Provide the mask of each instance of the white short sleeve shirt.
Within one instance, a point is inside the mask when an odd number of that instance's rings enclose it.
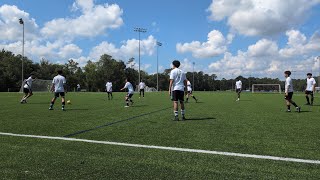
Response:
[[[184,72],[180,69],[178,68],[176,68],[172,70],[170,74],[170,80],[173,80],[173,86],[172,90],[184,91],[184,81],[186,80],[186,76]]]
[[[56,76],[55,76],[52,82],[53,85],[54,83],[55,88],[55,92],[65,92],[64,85],[66,84],[66,80],[64,76],[58,75]]]
[[[315,79],[313,78],[309,78],[311,79],[307,78],[307,85],[306,90],[309,91],[313,91],[313,87],[316,83]]]

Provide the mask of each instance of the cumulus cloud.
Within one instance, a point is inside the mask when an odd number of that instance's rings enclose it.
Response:
[[[93,59],[97,60],[101,57],[100,56],[104,54],[108,54],[112,56],[116,59],[120,59],[125,60],[129,59],[129,58],[138,56],[139,48],[139,40],[135,39],[131,39],[126,41],[124,41],[122,46],[118,48],[113,44],[105,41],[94,47],[92,49],[89,55],[90,58]],[[142,39],[140,42],[141,46],[141,50],[140,51],[141,55],[148,55],[150,56],[154,54],[156,44],[157,40],[151,35],[146,39]]]
[[[275,77],[282,78],[284,70],[293,70],[300,78],[304,77],[306,72],[316,71],[318,66],[315,58],[320,49],[319,44],[320,43],[319,32],[315,32],[309,39],[302,33],[296,30],[291,30],[287,32],[288,39],[287,46],[281,49],[278,46],[277,42],[266,39],[261,39],[254,44],[249,46],[246,51],[239,51],[234,55],[229,52],[225,53],[223,58],[209,65],[209,73],[218,74],[219,77],[234,78],[240,75],[244,76],[269,77]]]
[[[227,22],[231,29],[236,31],[241,34],[249,36],[266,36],[278,34],[284,32],[289,29],[297,25],[301,24],[308,14],[308,11],[313,7],[318,4],[320,4],[320,0],[250,0],[213,0],[211,4],[208,9],[211,14],[209,17],[210,20],[216,21],[220,21],[227,18]]]
[[[185,44],[179,43],[176,46],[176,48],[178,53],[184,53],[191,52],[194,58],[208,58],[216,56],[224,53],[227,49],[227,45],[233,38],[234,37],[230,34],[227,39],[223,36],[221,32],[217,30],[212,30],[208,35],[207,41],[205,42],[193,41],[190,43],[183,43]]]
[[[107,29],[113,29],[118,28],[123,25],[123,21],[122,17],[123,11],[117,4],[111,4],[95,5],[92,0],[76,0],[73,6],[73,10],[78,10],[82,13],[79,17],[73,18],[60,18],[47,22],[41,30],[42,34],[47,37],[61,37],[71,39],[77,37],[94,37],[100,35],[105,34]]]

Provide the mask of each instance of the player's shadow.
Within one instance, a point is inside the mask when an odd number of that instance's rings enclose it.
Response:
[[[32,102],[30,103],[26,103],[28,104],[32,104],[30,105],[35,104],[33,105],[41,104],[45,104],[50,105],[50,102]]]
[[[210,117],[196,118],[192,117],[190,118],[186,118],[186,121],[198,121],[209,120],[213,120],[217,118]]]
[[[308,113],[313,111],[304,110],[301,110],[300,113]]]
[[[137,108],[141,107],[145,107],[149,105],[134,105],[130,107],[134,108],[137,107]]]
[[[253,100],[240,100],[240,102],[243,101],[248,101],[248,102]]]
[[[84,108],[76,108],[68,109],[68,108],[65,110],[70,111],[86,111],[90,109]]]

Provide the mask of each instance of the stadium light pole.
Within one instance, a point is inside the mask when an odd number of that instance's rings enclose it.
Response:
[[[162,44],[161,42],[157,42],[157,91],[159,91],[159,65],[158,58],[159,60],[158,56],[159,57],[158,53],[159,51],[159,47],[163,45]]]
[[[194,86],[195,82],[194,75],[194,70],[195,62],[191,63],[193,64],[193,84],[191,85],[193,85],[192,89],[194,90],[192,91],[195,91]]]
[[[139,70],[138,68],[139,74],[139,84],[141,80],[140,65],[141,65],[140,60],[141,55],[140,54],[140,33],[144,33],[147,32],[147,29],[142,28],[138,27],[139,28],[134,28],[134,31],[137,32],[138,32],[139,36]]]
[[[22,18],[21,19],[20,17],[19,22],[22,26],[23,30],[22,45],[22,66],[21,70],[22,74],[22,85],[23,87],[24,77],[24,22]]]
[[[318,63],[319,67],[319,71],[318,74],[319,72],[318,77],[318,87],[320,87],[319,83],[320,85],[320,56],[317,56],[316,60],[317,59],[318,62],[319,60],[319,65]]]

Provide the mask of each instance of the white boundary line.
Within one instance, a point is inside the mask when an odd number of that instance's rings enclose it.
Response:
[[[132,147],[143,148],[152,149],[156,149],[173,151],[186,152],[195,153],[210,154],[228,156],[259,159],[278,161],[292,162],[301,163],[316,164],[320,164],[320,160],[299,159],[295,158],[278,157],[274,156],[257,155],[251,154],[247,154],[228,152],[213,151],[207,150],[194,149],[182,148],[173,147],[157,146],[150,145],[134,144],[124,143],[105,141],[90,140],[84,139],[69,138],[59,137],[46,136],[28,135],[22,134],[6,133],[0,132],[0,135],[4,136],[25,137],[32,138],[45,139],[58,140],[69,141],[82,142],[98,144],[115,145],[119,146]]]

